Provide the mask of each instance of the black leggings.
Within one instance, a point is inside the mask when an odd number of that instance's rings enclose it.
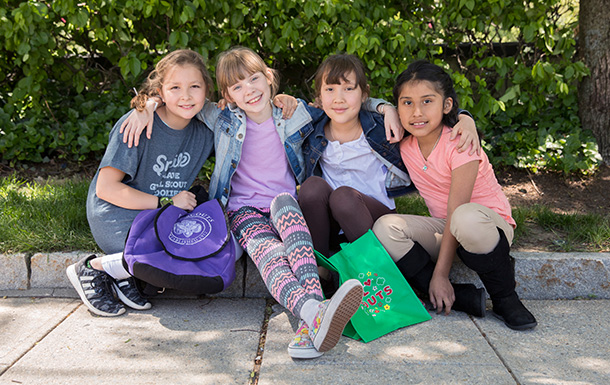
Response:
[[[341,186],[335,190],[323,179],[313,175],[301,185],[298,196],[298,200],[312,237],[315,249],[324,255],[329,256],[330,250],[338,245],[341,239],[338,231],[342,229],[348,242],[353,242],[372,228],[375,221],[383,215],[395,212],[377,200],[364,194],[353,188],[345,186]]]

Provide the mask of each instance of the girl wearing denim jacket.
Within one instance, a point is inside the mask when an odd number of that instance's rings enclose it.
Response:
[[[316,98],[326,113],[313,122],[314,131],[304,143],[304,153],[307,164],[307,179],[299,190],[299,203],[310,228],[315,249],[326,256],[343,240],[353,242],[371,228],[376,220],[383,215],[396,212],[393,198],[415,190],[401,157],[398,145],[401,136],[391,137],[384,128],[384,120],[396,119],[396,110],[387,104],[381,108],[387,117],[361,109],[362,103],[368,97],[369,89],[363,64],[356,56],[344,54],[329,56],[319,67],[315,76]],[[478,148],[478,138],[472,117],[463,117],[462,127],[465,131],[460,144],[461,149],[465,149],[473,145],[473,151]],[[320,272],[326,290],[330,292],[334,290],[329,272],[321,268]],[[462,130],[457,124],[454,137]]]
[[[323,299],[310,233],[295,198],[296,184],[304,179],[306,170],[301,148],[303,140],[314,129],[311,125],[312,118],[304,104],[300,102],[293,117],[288,120],[282,119],[280,110],[272,106],[271,100],[278,87],[277,76],[256,53],[247,48],[237,47],[223,53],[218,60],[216,73],[219,90],[230,106],[222,111],[209,107],[201,111],[200,117],[214,129],[216,162],[210,185],[210,197],[219,199],[226,204],[232,232],[258,268],[263,280],[274,298],[300,320],[296,335],[287,348],[293,358],[316,358],[336,345],[345,326],[360,304],[363,292],[361,284],[355,279],[344,283],[330,300]]]

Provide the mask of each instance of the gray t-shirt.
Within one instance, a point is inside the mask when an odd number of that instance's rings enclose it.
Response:
[[[152,138],[148,140],[143,136],[138,147],[129,148],[122,140],[122,136],[119,132],[121,124],[131,112],[129,112],[120,119],[111,130],[107,149],[89,188],[87,203],[87,216],[91,230],[96,242],[106,254],[122,252],[130,225],[141,210],[132,210],[119,207],[97,197],[95,190],[100,169],[109,166],[126,173],[123,183],[138,190],[160,197],[172,197],[181,191],[189,189],[214,147],[213,132],[203,123],[194,118],[184,130],[175,130],[167,126],[155,112]]]

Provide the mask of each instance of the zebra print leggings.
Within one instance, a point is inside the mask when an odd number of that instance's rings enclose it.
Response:
[[[307,300],[312,299],[322,301],[323,297],[310,233],[297,202],[289,193],[281,193],[271,203],[270,208],[259,208],[248,206],[244,206],[228,213],[231,229],[237,240],[256,265],[270,293],[279,303],[290,311],[295,317],[300,318],[300,312],[303,305]]]

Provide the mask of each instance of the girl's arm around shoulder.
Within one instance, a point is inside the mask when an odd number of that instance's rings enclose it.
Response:
[[[274,97],[273,100],[274,105],[282,110],[282,119],[290,119],[295,111],[298,105],[298,100],[292,96],[284,94],[279,94]]]
[[[138,147],[142,132],[146,129],[146,137],[151,140],[154,121],[154,112],[158,106],[162,103],[160,98],[149,98],[146,103],[145,107],[142,111],[134,110],[121,125],[120,132],[123,136],[123,142],[128,144],[129,149],[133,146]],[[221,111],[214,102],[206,101],[201,111],[197,113],[196,118],[206,124],[209,129],[212,129]]]
[[[206,101],[203,107],[195,116],[198,120],[202,122],[212,131],[214,127],[222,110],[217,103],[211,102],[206,100]]]
[[[149,140],[151,138],[154,119],[154,112],[159,104],[163,101],[157,97],[147,99],[144,109],[140,111],[135,108],[132,112],[122,123],[120,129],[120,133],[123,134],[123,142],[128,144],[129,149],[133,145],[138,146],[141,134],[146,128],[146,136]]]
[[[384,116],[384,125],[386,133],[386,138],[389,143],[398,143],[403,138],[405,131],[400,122],[396,108],[390,103],[382,99],[369,98],[363,103],[362,107],[365,111],[376,112]]]
[[[386,132],[386,138],[389,143],[399,143],[404,136],[405,130],[400,122],[396,107],[389,104],[386,104],[379,107],[382,109],[380,114],[384,115],[384,125]]]
[[[469,154],[473,154],[476,152],[479,156],[481,150],[480,139],[476,127],[476,123],[468,111],[461,110],[458,116],[458,121],[453,128],[450,139],[453,140],[459,135],[461,136],[457,146],[459,152],[463,152],[470,149]]]

